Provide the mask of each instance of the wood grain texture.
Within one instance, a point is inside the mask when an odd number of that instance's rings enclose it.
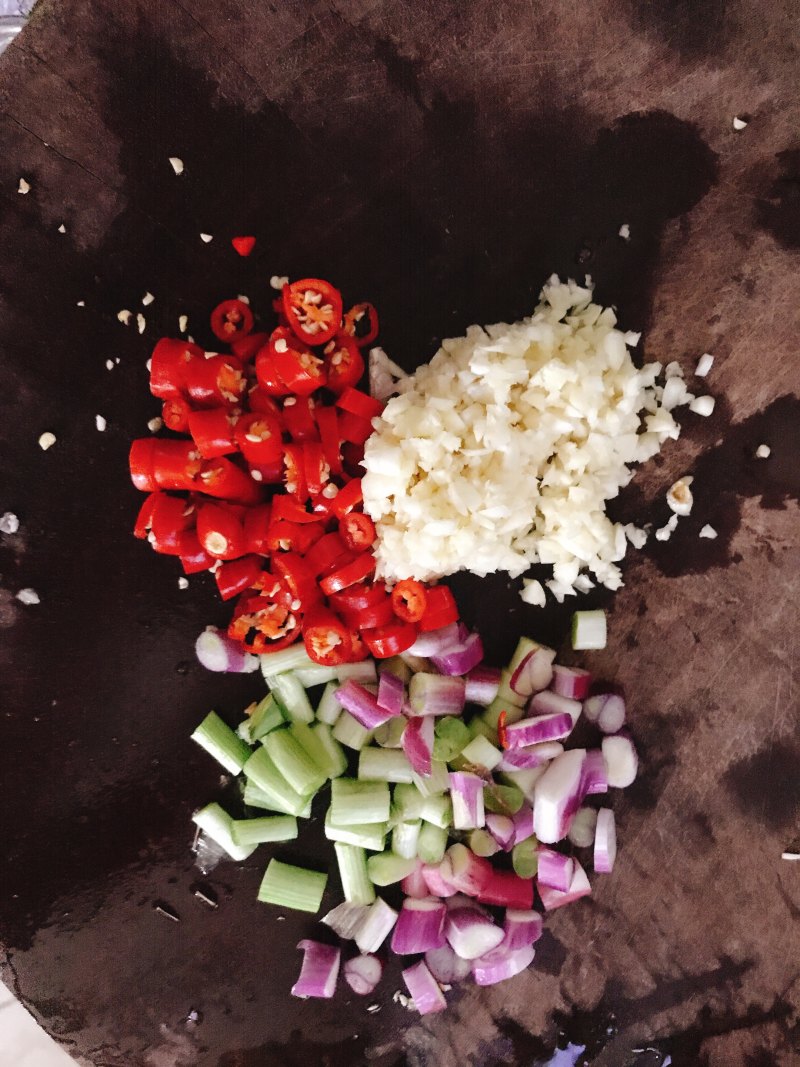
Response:
[[[800,1062],[800,870],[779,858],[800,832],[797,624],[800,409],[796,314],[800,301],[800,164],[796,4],[789,0],[507,2],[171,0],[42,0],[28,28],[0,62],[0,356],[5,404],[0,430],[0,509],[18,513],[22,531],[0,543],[3,788],[0,933],[5,978],[72,1055],[93,1067],[291,1067],[295,1064],[451,1067],[545,1062],[560,1027],[597,1067],[655,1067],[667,1054],[686,1067],[789,1067]],[[266,855],[218,868],[208,879],[221,904],[210,912],[192,894],[199,877],[189,852],[189,812],[222,788],[210,763],[186,738],[209,705],[234,718],[257,686],[203,674],[190,660],[195,631],[225,614],[204,579],[179,592],[173,562],[150,554],[127,533],[138,502],[125,476],[127,446],[157,411],[146,390],[148,348],[186,312],[197,340],[210,343],[204,316],[218,299],[243,291],[266,316],[270,274],[324,275],[381,308],[384,346],[408,368],[430,357],[440,339],[475,323],[527,314],[546,275],[590,273],[627,328],[644,329],[644,355],[691,369],[704,350],[717,356],[707,387],[719,398],[712,419],[686,418],[684,432],[614,505],[620,517],[663,523],[665,487],[693,471],[696,508],[671,540],[627,561],[625,587],[609,602],[611,643],[591,665],[626,685],[645,774],[616,804],[621,840],[620,864],[587,901],[551,916],[532,970],[505,987],[452,991],[447,1015],[422,1021],[391,1002],[400,971],[391,964],[373,1016],[355,996],[319,1003],[290,1001],[298,940],[315,928],[306,918],[280,917],[254,899]],[[535,613],[505,583],[459,577],[454,584],[495,659],[507,656],[521,629],[561,642],[572,605]],[[153,291],[144,338],[115,319]],[[253,258],[239,261],[228,242],[236,232],[259,236]],[[12,596],[23,585],[38,589],[42,605],[24,609]],[[320,821],[290,855],[314,856]],[[45,428],[57,433],[57,446],[43,454],[35,442]],[[181,916],[174,925],[153,909],[161,901]],[[774,449],[766,464],[751,459],[762,441]],[[705,522],[720,530],[716,542],[697,539]],[[174,176],[168,156],[182,157],[186,173]],[[26,198],[15,192],[20,175],[33,186]]]

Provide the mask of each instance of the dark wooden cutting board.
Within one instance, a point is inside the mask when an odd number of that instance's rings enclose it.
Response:
[[[5,977],[45,1027],[82,1062],[103,1067],[530,1064],[546,1060],[560,1031],[600,1067],[661,1064],[780,1067],[798,1063],[800,867],[779,858],[800,843],[800,745],[797,660],[800,235],[800,127],[797,5],[788,0],[506,2],[169,0],[42,0],[27,29],[0,62],[0,349],[3,407],[0,429],[0,509],[20,516],[20,533],[0,539],[2,655],[0,917]],[[220,903],[212,912],[196,898],[189,813],[221,791],[217,771],[187,736],[210,706],[235,719],[259,683],[207,675],[192,660],[195,633],[226,614],[205,577],[180,592],[174,562],[154,556],[128,533],[139,501],[125,473],[128,444],[158,411],[146,388],[148,349],[186,313],[196,339],[210,344],[205,315],[216,301],[242,291],[266,315],[270,274],[322,275],[381,308],[384,347],[407,368],[430,358],[442,336],[527,313],[550,272],[594,277],[600,299],[616,305],[625,328],[644,330],[644,355],[692,369],[704,350],[717,357],[707,384],[718,400],[712,418],[685,417],[685,431],[617,503],[618,514],[663,523],[665,489],[680,474],[694,473],[695,509],[670,542],[628,560],[625,587],[610,600],[610,644],[590,665],[626,684],[643,765],[642,781],[616,801],[622,849],[614,877],[597,878],[593,898],[551,916],[532,970],[504,987],[453,990],[446,1015],[422,1020],[392,1002],[398,968],[367,1003],[341,992],[333,1002],[298,1002],[287,995],[313,920],[279,913],[255,901],[266,849],[243,865],[223,864],[205,879]],[[570,609],[526,610],[506,581],[457,581],[467,620],[481,628],[493,659],[506,658],[521,630],[561,643]],[[259,240],[250,260],[234,255],[229,238],[252,232]],[[144,336],[116,320],[123,307],[146,315]],[[13,596],[33,586],[42,603],[23,607]],[[296,855],[314,856],[319,822]],[[44,429],[58,437],[46,454],[36,444]],[[774,450],[767,462],[751,458],[762,441]],[[706,522],[720,531],[715,542],[697,538]],[[186,162],[179,178],[167,163],[173,154]]]

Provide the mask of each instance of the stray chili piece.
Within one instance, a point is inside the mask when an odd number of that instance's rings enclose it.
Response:
[[[375,568],[375,560],[371,552],[364,552],[320,580],[320,587],[327,597],[349,586],[362,581],[373,573]]]
[[[375,658],[388,658],[399,654],[411,647],[417,637],[417,630],[414,624],[401,621],[396,621],[384,626],[361,632],[364,643]]]
[[[259,504],[246,510],[243,522],[243,529],[245,541],[245,551],[250,554],[258,554],[265,555],[270,552],[267,544],[268,532],[271,521],[271,509],[269,504]]]
[[[341,439],[338,424],[338,413],[335,407],[318,406],[315,411],[316,420],[324,455],[333,476],[340,476],[343,472],[341,453]]]
[[[308,440],[319,440],[320,435],[315,416],[316,404],[310,396],[289,396],[284,400],[282,412],[283,424],[294,442],[302,442]]]
[[[282,456],[269,464],[249,464],[252,479],[259,484],[272,484],[277,485],[283,483],[284,471],[283,457]]]
[[[342,296],[329,282],[318,279],[309,278],[300,280],[284,286],[282,293],[283,309],[290,327],[300,339],[312,344],[323,344],[332,338],[339,330],[342,318]]]
[[[343,332],[351,336],[359,347],[366,347],[376,340],[379,330],[379,322],[376,309],[371,303],[362,302],[349,309],[344,316],[343,323]]]
[[[331,602],[337,610],[347,610],[356,611],[366,608],[389,598],[384,582],[380,580],[372,583],[361,583],[353,585],[331,595]]]
[[[285,445],[284,452],[284,466],[285,470],[284,479],[286,491],[299,501],[305,501],[308,497],[308,490],[305,478],[304,459],[302,445]]]
[[[275,399],[264,390],[259,384],[250,389],[247,399],[247,404],[252,412],[268,412],[276,415],[283,425],[283,416],[282,411]]]
[[[250,505],[262,502],[262,493],[255,481],[239,467],[224,457],[204,460],[196,484],[198,490],[209,496],[241,504]]]
[[[505,750],[507,747],[507,710],[501,710],[498,717],[497,730],[498,738],[501,748]]]
[[[164,401],[162,407],[162,419],[166,427],[174,432],[185,433],[188,429],[188,417],[191,411],[189,404],[183,397],[177,397]]]
[[[355,340],[344,334],[338,334],[324,347],[324,357],[327,370],[328,388],[336,394],[340,394],[347,388],[356,384],[364,373],[365,367],[363,356]]]
[[[315,577],[332,568],[345,553],[346,549],[344,543],[336,531],[325,534],[305,552],[304,559],[307,565]]]
[[[395,614],[390,596],[385,595],[383,599],[373,604],[358,610],[342,607],[341,612],[342,616],[352,628],[361,631],[385,626],[396,620]]]
[[[324,362],[298,340],[281,337],[273,338],[269,344],[272,352],[272,367],[289,392],[298,396],[307,396],[327,384],[327,375]],[[287,332],[285,328],[278,329]]]
[[[181,549],[180,560],[185,574],[193,574],[209,570],[217,561],[203,549],[195,531],[187,531],[181,542]]]
[[[247,555],[237,559],[223,563],[215,572],[215,579],[222,600],[228,600],[252,587],[261,572],[262,562],[258,555]]]
[[[211,330],[219,340],[229,343],[245,337],[251,332],[254,324],[254,317],[248,305],[239,299],[231,299],[222,302],[215,307],[211,314],[210,319]]]
[[[341,488],[336,496],[332,498],[331,511],[340,521],[348,513],[363,502],[363,497],[361,483],[361,479],[353,479]]]
[[[381,414],[384,408],[384,403],[353,387],[348,387],[336,401],[336,406],[343,410],[368,421]]]
[[[404,579],[397,583],[392,592],[391,599],[395,614],[406,622],[417,622],[424,616],[427,606],[427,596],[425,588],[421,583],[413,579]]]
[[[318,517],[309,512],[290,495],[277,493],[272,499],[273,518],[296,523],[311,523],[319,521]]]
[[[242,522],[232,510],[221,504],[207,502],[200,505],[197,515],[197,534],[201,545],[207,553],[218,559],[227,560],[235,559],[245,554],[245,536]]]
[[[313,544],[320,539],[324,532],[324,524],[318,523],[298,524],[281,520],[273,520],[267,532],[267,546],[270,553],[282,551],[293,551],[304,557]]]
[[[190,412],[188,419],[188,429],[202,457],[207,459],[214,458],[236,452],[238,448],[234,433],[238,416],[235,411],[224,407],[216,407]]]
[[[427,632],[441,628],[458,620],[459,616],[458,609],[452,593],[448,587],[443,585],[426,588],[427,605],[423,615],[418,623],[419,632]]]
[[[320,600],[320,594],[315,578],[310,569],[299,554],[292,552],[285,552],[275,556],[272,563],[274,574],[282,579],[293,595],[293,603],[297,602],[299,607],[305,612],[312,605]]]
[[[258,384],[265,394],[271,397],[278,397],[287,395],[290,391],[280,377],[275,366],[275,355],[271,341],[260,349],[255,358],[255,368]]]
[[[269,465],[279,462],[283,452],[283,443],[280,422],[276,416],[267,412],[260,413],[254,412],[241,416],[237,421],[234,432],[237,444],[248,463],[259,465]]]
[[[340,523],[340,533],[347,547],[355,551],[362,551],[372,546],[376,537],[376,532],[374,524],[369,516],[361,512],[352,511],[344,516]]]
[[[189,395],[195,405],[203,407],[214,407],[230,403],[237,403],[242,397],[247,385],[241,364],[235,357],[215,354],[207,358],[190,362],[185,371],[185,378]]]
[[[230,343],[232,353],[243,363],[247,363],[254,359],[257,353],[269,340],[269,334],[265,332],[258,332],[234,338]]]
[[[182,535],[196,525],[196,509],[193,503],[184,497],[172,496],[166,493],[158,493],[154,502],[150,522],[149,540],[155,551],[162,554],[175,555],[183,555],[183,544]]]
[[[195,343],[180,339],[162,338],[156,344],[151,355],[150,372],[150,389],[152,394],[164,400],[177,399],[184,395],[186,391],[185,375],[188,368],[193,362],[205,359],[203,349]]]
[[[363,462],[365,451],[363,445],[356,445],[351,442],[345,442],[342,446],[342,458],[344,470],[346,475],[351,478],[360,479],[365,473]]]
[[[138,513],[133,530],[134,536],[138,539],[146,539],[151,528],[152,522],[152,517],[155,504],[160,494],[156,491],[151,493],[147,496]]]
[[[155,484],[153,488],[176,491],[191,490],[196,487],[196,483],[202,467],[202,460],[193,441],[152,438],[152,473]],[[133,453],[136,441],[131,450],[131,466],[133,471],[134,459]]]
[[[317,441],[304,441],[302,445],[303,455],[303,466],[307,489],[310,496],[315,496],[321,492],[323,487],[329,481],[330,469],[325,460],[321,444]]]
[[[364,642],[360,633],[352,629],[350,633],[351,645],[351,651],[348,662],[360,662],[366,659],[369,655],[369,650]]]
[[[374,430],[370,421],[347,411],[342,411],[339,417],[339,429],[343,441],[351,443],[357,446],[363,446]]]
[[[291,594],[283,582],[266,575],[263,580],[268,583],[260,595],[251,596],[246,594],[238,601],[228,632],[229,636],[240,641],[247,651],[258,653],[276,650],[291,645],[299,634],[302,615],[291,607],[292,599]]]
[[[346,662],[352,647],[349,629],[331,610],[320,605],[312,608],[305,616],[302,630],[305,647],[310,658],[321,665],[332,666]]]
[[[237,236],[232,238],[231,242],[233,247],[238,254],[243,257],[248,257],[254,249],[257,239],[253,236]]]

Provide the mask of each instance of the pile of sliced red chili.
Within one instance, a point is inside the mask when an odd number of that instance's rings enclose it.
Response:
[[[391,591],[374,578],[374,524],[363,511],[360,476],[364,445],[384,404],[356,388],[365,368],[361,351],[377,337],[378,319],[373,305],[360,303],[343,315],[342,295],[325,280],[305,279],[286,285],[274,305],[279,321],[272,333],[254,332],[255,320],[249,305],[238,299],[224,301],[211,313],[211,331],[231,352],[210,354],[191,341],[163,338],[156,345],[151,358],[150,388],[163,402],[163,424],[188,438],[145,438],[134,441],[129,455],[133,485],[149,494],[138,515],[133,533],[149,540],[156,552],[178,556],[187,574],[213,570],[222,599],[239,598],[227,633],[255,653],[277,650],[302,637],[311,658],[327,665],[398,654],[413,645],[418,632],[438,629],[459,618],[453,596],[445,586],[426,587],[413,580],[399,582]]]

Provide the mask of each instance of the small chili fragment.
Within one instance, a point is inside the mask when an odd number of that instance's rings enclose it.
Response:
[[[205,407],[215,407],[226,403],[235,404],[241,400],[247,385],[242,366],[234,356],[213,355],[208,358],[191,362],[185,370],[185,378],[189,396],[195,405]]]
[[[299,396],[307,396],[327,384],[327,376],[324,362],[311,351],[295,339],[290,343],[288,339],[279,337],[270,343],[272,353],[272,366],[289,393]]]
[[[371,552],[364,552],[351,561],[335,570],[321,579],[320,587],[325,595],[329,596],[363,580],[371,575],[375,568],[375,560]]]
[[[351,338],[342,333],[338,335],[324,347],[324,357],[327,370],[328,388],[336,394],[340,394],[347,388],[356,384],[364,373],[365,364],[357,343]]]
[[[447,586],[440,585],[426,588],[426,595],[427,603],[425,611],[418,624],[419,632],[427,632],[441,628],[458,620],[459,616],[458,609],[452,593]]]
[[[355,551],[363,551],[373,545],[376,537],[376,532],[374,524],[369,516],[361,512],[352,511],[344,516],[340,523],[340,533],[347,547]]]
[[[188,417],[188,429],[200,453],[203,458],[214,458],[236,452],[238,448],[234,433],[238,417],[234,409],[218,407],[191,412]]]
[[[283,403],[282,415],[284,426],[294,442],[302,442],[308,440],[319,440],[320,434],[315,420],[316,406],[314,400],[309,396],[288,396]],[[321,410],[329,410],[325,408]]]
[[[379,333],[379,323],[376,309],[371,303],[363,302],[353,306],[344,316],[343,325],[343,332],[352,337],[359,347],[366,347],[373,343]]]
[[[292,594],[293,601],[299,601],[300,608],[305,611],[312,605],[320,600],[319,588],[310,569],[299,554],[292,552],[287,552],[276,555],[272,564],[274,574],[281,578]]]
[[[427,597],[425,587],[419,582],[413,579],[406,579],[398,582],[393,589],[391,598],[394,611],[397,616],[407,622],[419,622],[425,613],[427,606]]]
[[[198,490],[209,496],[241,504],[250,505],[262,502],[262,494],[257,483],[239,467],[224,457],[204,460],[196,484]]]
[[[229,636],[240,641],[246,650],[256,653],[274,651],[292,644],[300,632],[301,618],[300,611],[291,609],[292,597],[284,583],[271,580],[269,574],[265,578],[269,585],[260,595],[250,596],[246,594],[238,603],[228,631]]]
[[[150,522],[149,540],[156,552],[169,555],[182,555],[184,550],[183,534],[194,527],[196,520],[196,510],[194,504],[184,497],[171,496],[166,493],[158,493],[154,502]]]
[[[129,467],[132,481],[135,487],[141,491],[151,493],[158,489],[154,473],[154,455],[156,443],[156,438],[142,438],[133,441],[129,452]]]
[[[237,236],[232,238],[231,242],[233,247],[240,256],[244,257],[248,257],[254,249],[257,239],[253,236]]]
[[[384,403],[353,387],[348,387],[336,401],[336,405],[342,410],[350,413],[368,421],[381,414],[384,408]]]
[[[358,610],[346,608],[341,608],[342,616],[353,629],[360,631],[382,627],[396,621],[395,613],[393,608],[391,599],[387,594],[382,599],[373,604]]]
[[[200,544],[195,531],[187,531],[181,542],[181,549],[180,560],[185,574],[191,574],[203,572],[209,570],[217,561],[204,550]]]
[[[283,309],[289,324],[299,338],[311,344],[323,344],[332,338],[340,328],[342,316],[342,296],[329,282],[318,279],[302,279],[283,287],[282,293]]]
[[[390,599],[382,580],[370,584],[364,583],[352,585],[331,595],[331,602],[337,611],[359,611],[388,599]]]
[[[320,523],[314,523],[298,524],[281,520],[273,520],[267,532],[267,545],[269,553],[293,551],[304,557],[312,545],[321,538],[324,532],[324,525]]]
[[[282,425],[283,418],[281,409],[274,398],[265,391],[259,384],[251,388],[247,398],[247,402],[251,411],[256,412],[268,412],[277,416]]]
[[[245,545],[245,537],[242,522],[232,510],[223,505],[208,502],[200,505],[197,516],[197,534],[201,545],[209,555],[221,560],[232,560],[244,555]]]
[[[261,504],[246,510],[243,522],[243,528],[245,540],[245,551],[250,554],[258,554],[265,555],[269,553],[267,541],[271,518],[271,509],[269,504]]]
[[[345,545],[337,532],[330,532],[321,537],[314,545],[307,550],[304,556],[304,560],[315,577],[330,569],[342,558],[346,551]]]
[[[376,658],[387,658],[397,655],[411,647],[417,636],[417,630],[414,624],[400,621],[396,621],[385,626],[370,630],[361,631],[364,642],[371,653]]]
[[[497,727],[498,740],[502,749],[505,750],[507,747],[507,734],[506,730],[507,722],[507,711],[504,709],[499,713]]]
[[[305,478],[304,457],[301,445],[287,445],[284,449],[284,480],[287,493],[291,494],[297,501],[305,501],[308,497],[308,490]]]
[[[312,497],[320,493],[323,487],[329,481],[330,469],[324,457],[321,444],[317,441],[307,441],[302,443],[303,457],[303,466],[305,479],[308,492]]]
[[[259,387],[267,395],[271,397],[280,397],[288,394],[289,390],[278,374],[274,363],[275,355],[273,350],[272,339],[257,352],[255,359],[255,370]]]
[[[204,356],[203,350],[199,345],[180,339],[162,338],[156,344],[151,355],[150,374],[150,389],[152,394],[164,400],[180,398],[186,391],[185,371],[194,361],[203,360]]]
[[[270,466],[279,462],[283,452],[283,445],[280,422],[275,415],[264,413],[250,413],[239,418],[234,431],[237,444],[249,464]]]
[[[182,397],[176,397],[169,400],[165,400],[162,406],[162,418],[165,426],[174,432],[183,433],[187,432],[189,426],[188,419],[191,410],[186,400]]]
[[[243,363],[247,363],[254,359],[259,350],[269,341],[269,334],[265,332],[258,332],[235,338],[230,342],[231,352]]]
[[[309,657],[318,663],[327,666],[333,666],[346,662],[351,650],[351,642],[348,628],[331,610],[318,605],[306,614],[303,624],[303,640]]]
[[[343,472],[340,447],[341,441],[338,423],[338,414],[335,407],[317,406],[315,413],[324,455],[333,476],[340,476]]]
[[[229,343],[246,337],[252,330],[254,323],[253,314],[248,305],[237,299],[231,299],[222,302],[215,307],[211,314],[210,319],[211,330],[219,340]]]
[[[373,433],[373,428],[370,421],[350,412],[342,411],[339,417],[339,427],[343,441],[351,443],[356,446],[362,446]]]
[[[215,579],[222,601],[228,600],[252,587],[261,572],[261,558],[256,555],[247,555],[238,559],[224,563],[215,571]]]
[[[336,496],[332,500],[331,511],[340,521],[348,513],[363,502],[363,497],[361,483],[361,479],[353,479],[341,488]]]
[[[276,493],[272,499],[273,519],[278,520],[283,520],[295,523],[314,523],[318,521],[318,517],[308,511],[292,497],[286,494]]]

